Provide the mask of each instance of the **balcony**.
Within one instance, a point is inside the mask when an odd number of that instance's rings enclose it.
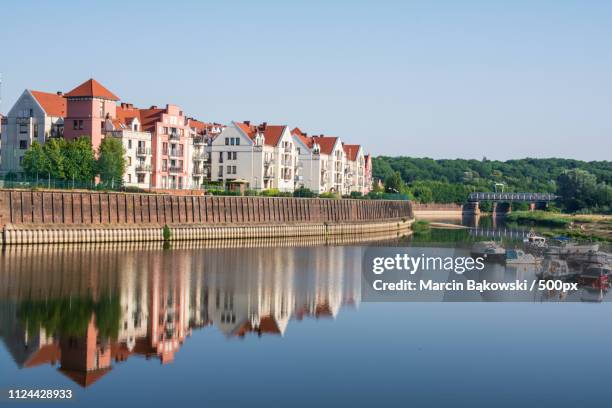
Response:
[[[174,166],[170,166],[168,169],[169,173],[182,173],[183,171],[182,167]]]
[[[182,150],[177,150],[171,149],[169,152],[169,156],[172,157],[182,158],[184,154],[184,151]]]
[[[143,164],[138,164],[135,169],[136,172],[139,173],[149,173],[153,170],[152,169],[151,165]]]
[[[175,132],[173,132],[169,133],[169,136],[168,136],[170,140],[180,140],[180,138],[179,134]]]
[[[276,161],[272,158],[266,158],[268,159],[264,159],[264,166],[268,167],[274,164],[275,162]]]
[[[192,174],[195,176],[204,176],[208,173],[207,172],[205,168],[200,168],[196,167],[195,169],[194,167]]]
[[[194,146],[205,146],[208,144],[205,138],[200,136],[201,137],[195,137],[193,138],[193,142]]]
[[[142,147],[138,147],[136,150],[136,155],[139,156],[147,156],[151,155],[151,150],[150,148]]]
[[[208,153],[202,152],[200,153],[194,153],[193,156],[193,161],[210,161],[210,156]]]

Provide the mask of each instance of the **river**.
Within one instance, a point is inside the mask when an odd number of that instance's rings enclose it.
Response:
[[[110,407],[115,406],[399,406],[539,406],[570,407],[609,404],[608,385],[610,381],[607,352],[612,344],[609,303],[568,302],[572,297],[532,296],[520,302],[494,302],[503,299],[483,295],[459,302],[374,302],[362,299],[361,276],[363,250],[391,246],[464,254],[475,236],[467,230],[440,230],[424,237],[379,238],[367,243],[346,242],[282,241],[219,244],[187,242],[164,247],[157,243],[116,245],[4,247],[0,260],[0,389],[71,389],[76,403],[57,402],[58,406]],[[503,279],[533,273],[529,268],[517,271],[499,265],[488,267],[485,276]],[[502,233],[504,226],[488,225],[480,233]]]

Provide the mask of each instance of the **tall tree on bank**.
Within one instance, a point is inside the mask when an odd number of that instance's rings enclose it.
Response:
[[[38,141],[34,141],[30,147],[25,153],[23,157],[22,166],[24,172],[27,177],[37,179],[40,177],[46,177],[50,176],[51,169],[50,168],[50,163],[46,156],[45,152],[42,145]]]
[[[96,169],[102,183],[104,185],[111,188],[115,188],[121,185],[126,164],[125,161],[125,151],[120,140],[112,137],[107,137],[103,139],[98,151],[98,158],[96,162]]]
[[[67,180],[82,182],[91,182],[95,174],[95,158],[90,139],[87,137],[79,137],[73,141],[66,143],[64,153],[64,164],[65,176]]]

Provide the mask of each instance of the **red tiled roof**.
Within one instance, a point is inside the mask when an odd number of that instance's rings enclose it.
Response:
[[[347,157],[350,161],[356,161],[357,159],[357,155],[360,148],[360,145],[352,144],[344,144],[343,147]]]
[[[78,371],[61,368],[58,370],[75,382],[83,387],[88,387],[101,378],[111,370],[111,368],[107,368],[90,371]]]
[[[249,138],[254,139],[256,134],[258,131],[263,133],[265,138],[265,145],[272,146],[277,146],[281,138],[286,127],[285,125],[267,125],[266,123],[256,126],[242,122],[234,122]]]
[[[312,148],[314,143],[312,137],[308,137],[306,133],[303,133],[300,129],[296,127],[291,131],[292,135],[293,135],[298,138],[310,149]]]
[[[106,99],[118,101],[120,99],[94,79],[91,78],[75,88],[66,94],[66,97],[94,97]]]
[[[54,363],[60,360],[61,354],[60,349],[56,343],[52,343],[41,347],[25,362],[24,367],[29,368],[44,364],[49,364]]]
[[[129,127],[134,119],[137,118],[142,125],[141,110],[130,105],[128,106],[123,104],[116,107],[116,117],[118,121],[126,125]]]
[[[162,115],[165,111],[165,109],[155,108],[151,108],[147,109],[140,109],[140,117],[141,125],[143,129],[148,131],[155,132],[155,127],[156,123],[162,121]]]
[[[333,151],[335,145],[338,139],[337,137],[321,136],[314,136],[313,141],[319,144],[320,148],[320,152],[323,154],[331,155]]]
[[[30,92],[41,106],[48,116],[62,117],[66,117],[66,99],[62,96],[52,93],[30,90]]]

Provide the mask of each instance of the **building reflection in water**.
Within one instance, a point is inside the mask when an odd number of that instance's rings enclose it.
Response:
[[[156,244],[128,249],[109,246],[77,247],[7,247],[0,261],[0,335],[18,366],[28,368],[46,364],[59,365],[59,371],[85,388],[109,372],[114,365],[136,356],[159,359],[162,364],[170,363],[195,328],[216,328],[229,338],[250,336],[283,335],[292,319],[335,317],[343,305],[357,305],[360,301],[360,248],[319,246],[295,248],[224,248],[220,249],[190,248],[162,251]]]

